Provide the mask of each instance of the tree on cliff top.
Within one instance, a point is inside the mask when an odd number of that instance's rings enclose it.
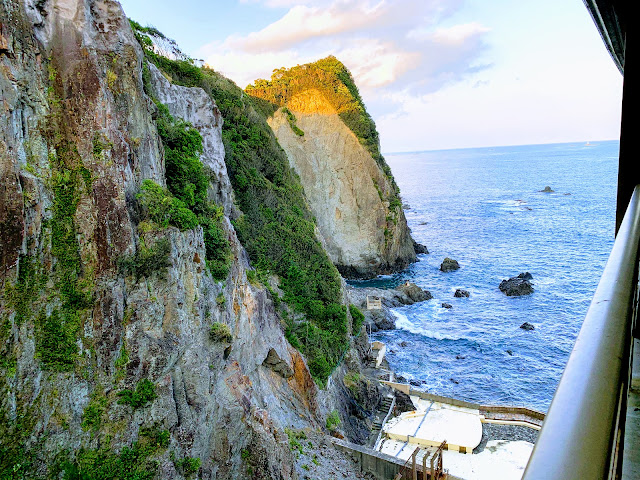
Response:
[[[315,62],[296,66],[288,69],[280,68],[274,70],[270,80],[260,79],[245,88],[246,93],[260,100],[261,110],[269,116],[278,108],[287,106],[288,101],[296,95],[311,89],[318,89],[336,111],[341,119],[356,136],[378,164],[385,174],[393,187],[393,197],[398,198],[399,190],[392,175],[389,167],[380,152],[379,135],[376,128],[375,123],[367,111],[358,89],[350,72],[343,63],[333,56],[329,56]]]

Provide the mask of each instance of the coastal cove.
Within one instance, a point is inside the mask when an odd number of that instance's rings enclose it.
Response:
[[[371,339],[387,343],[387,360],[394,371],[420,389],[440,395],[489,404],[518,405],[546,412],[613,243],[616,175],[617,141],[602,142],[542,145],[421,152],[385,155],[401,190],[407,220],[416,241],[428,246],[430,253],[401,273],[368,281],[349,282],[354,286],[393,287],[408,280],[431,292],[434,299],[394,309],[397,330],[375,332]],[[501,281],[527,271],[533,275],[534,294],[509,298],[497,289]],[[456,259],[462,268],[445,274],[438,269],[446,256]],[[469,290],[470,298],[454,298],[456,288]],[[519,328],[526,321],[536,328],[530,331]],[[452,309],[442,308],[442,303],[452,304]],[[554,192],[540,192],[548,185]]]

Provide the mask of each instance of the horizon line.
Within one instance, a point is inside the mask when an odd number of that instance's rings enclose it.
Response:
[[[530,143],[518,144],[496,145],[461,147],[451,147],[427,149],[415,150],[381,152],[383,156],[386,155],[393,155],[417,153],[459,150],[480,149],[502,148],[515,147],[535,146],[552,145],[557,145],[580,144],[580,143],[596,145],[597,143],[610,142],[620,142],[619,137],[614,139],[585,140],[558,142],[544,143]]]

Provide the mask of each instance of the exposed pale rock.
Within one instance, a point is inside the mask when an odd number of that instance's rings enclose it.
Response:
[[[205,166],[209,168],[213,176],[210,186],[210,197],[218,204],[223,206],[225,215],[232,218],[237,217],[238,211],[234,204],[234,197],[225,162],[225,153],[222,138],[222,128],[223,120],[219,110],[215,103],[207,93],[200,88],[182,86],[171,84],[165,77],[153,64],[149,64],[149,68],[155,96],[159,101],[167,106],[171,115],[192,124],[201,134],[203,143],[203,150],[200,159]]]
[[[313,89],[294,96],[286,105],[297,116],[297,125],[304,133],[304,137],[295,134],[282,110],[277,111],[269,121],[292,166],[299,175],[307,197],[330,258],[345,277],[369,277],[401,270],[417,258],[403,211],[398,207],[396,222],[390,220],[389,204],[385,199],[392,190],[391,183],[377,163],[318,90]]]

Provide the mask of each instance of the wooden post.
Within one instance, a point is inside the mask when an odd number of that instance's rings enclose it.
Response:
[[[416,458],[419,450],[420,449],[417,449],[413,452],[412,457],[412,476],[413,480],[417,480]]]

